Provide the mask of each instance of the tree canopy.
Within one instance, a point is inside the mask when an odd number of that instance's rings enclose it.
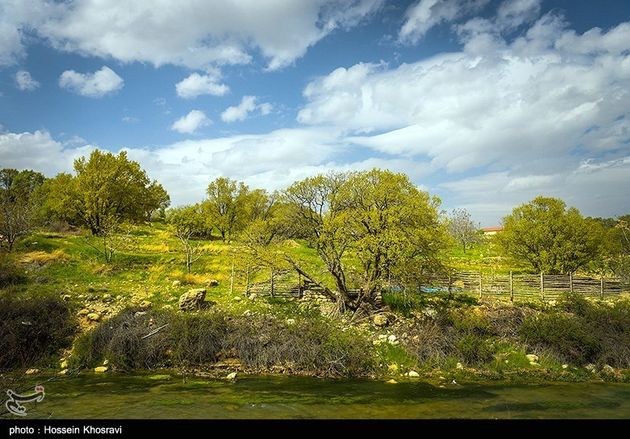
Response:
[[[576,208],[568,208],[563,200],[539,196],[530,202],[514,208],[511,214],[504,218],[504,231],[497,238],[503,250],[509,255],[530,265],[535,272],[556,273],[570,273],[584,267],[600,256],[603,232],[601,224],[596,221],[584,218]]]

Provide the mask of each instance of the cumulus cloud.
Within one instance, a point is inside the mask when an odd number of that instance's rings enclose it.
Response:
[[[273,107],[271,103],[266,103],[256,104],[257,98],[256,96],[244,96],[238,106],[231,106],[222,112],[221,118],[224,122],[228,123],[245,120],[250,113],[258,110],[262,115],[266,115],[270,113]]]
[[[490,0],[419,0],[409,7],[405,14],[405,20],[399,32],[399,37],[401,41],[411,43],[417,43],[432,28],[437,25],[451,22],[459,18],[482,9]]]
[[[176,91],[179,97],[186,98],[194,98],[201,95],[206,95],[222,96],[229,92],[229,88],[227,85],[220,83],[221,75],[219,69],[210,69],[207,74],[201,75],[195,72],[176,84]]]
[[[23,91],[32,91],[36,89],[40,86],[40,83],[32,77],[28,71],[21,70],[16,73],[15,78],[16,84],[18,88]]]
[[[157,66],[172,64],[198,69],[220,64],[242,64],[250,62],[254,54],[260,53],[267,61],[268,69],[276,69],[286,66],[302,56],[312,46],[336,29],[346,29],[356,25],[379,9],[384,0],[288,0],[277,2],[263,2],[256,0],[224,0],[218,8],[216,3],[205,0],[156,1],[136,0],[131,8],[127,0],[110,0],[105,4],[99,0],[87,0],[79,2],[51,2],[43,0],[8,0],[0,3],[0,64],[14,63],[24,52],[25,30],[29,30],[58,49],[90,56],[115,59],[124,62],[147,62]]]
[[[119,90],[123,87],[124,83],[123,79],[107,66],[103,66],[101,69],[93,73],[79,73],[73,70],[64,71],[60,76],[59,81],[59,86],[80,95],[88,97],[99,98]]]
[[[172,124],[171,129],[180,133],[187,134],[192,134],[200,128],[211,124],[212,122],[205,114],[205,113],[199,110],[191,110],[187,115],[183,116],[177,120]]]

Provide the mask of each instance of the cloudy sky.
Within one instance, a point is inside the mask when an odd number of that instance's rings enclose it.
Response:
[[[96,148],[126,151],[167,188],[175,205],[200,201],[209,181],[221,175],[244,181],[251,186],[277,190],[300,178],[331,170],[384,168],[407,173],[417,185],[441,197],[445,208],[466,207],[482,225],[494,225],[515,206],[540,194],[561,197],[587,215],[614,216],[630,212],[630,2],[618,0],[435,0],[389,1],[375,0],[135,0],[79,0],[75,1],[1,0],[0,5],[0,167],[37,169],[49,176],[72,169],[72,161]]]

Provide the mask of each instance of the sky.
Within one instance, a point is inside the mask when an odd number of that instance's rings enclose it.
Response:
[[[208,182],[222,175],[245,182],[252,188],[283,189],[296,180],[330,171],[368,170],[375,167],[406,173],[418,187],[440,197],[443,209],[466,208],[481,226],[494,226],[517,205],[540,195],[559,197],[589,216],[611,217],[630,213],[630,2],[622,0],[265,0],[82,0],[76,1],[0,0],[0,168],[34,169],[49,176],[72,171],[73,161],[97,148],[117,152],[124,150],[167,189],[175,206],[202,201]]]

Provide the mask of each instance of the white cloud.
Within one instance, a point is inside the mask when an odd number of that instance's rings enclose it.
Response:
[[[192,134],[200,128],[211,124],[212,122],[205,114],[205,113],[199,110],[191,110],[187,115],[183,116],[177,120],[172,124],[171,129],[180,133],[187,134]]]
[[[93,73],[79,73],[73,70],[64,71],[60,76],[59,81],[59,86],[82,96],[98,98],[121,89],[124,84],[123,79],[107,66],[103,66],[101,69]]]
[[[401,41],[411,43],[417,43],[433,27],[440,24],[451,22],[463,16],[480,10],[487,4],[489,0],[419,0],[409,7],[405,14],[405,21],[399,32],[399,37]]]
[[[0,133],[0,162],[4,168],[30,169],[44,173],[49,178],[60,172],[70,172],[72,168],[74,159],[90,153],[95,147],[83,143],[81,147],[76,147],[76,139],[72,138],[67,142],[60,142],[53,139],[48,131],[37,131],[32,133],[28,132],[18,133]]]
[[[194,98],[198,96],[207,94],[217,96],[222,96],[229,92],[229,87],[226,85],[219,82],[221,77],[220,72],[216,69],[212,69],[207,74],[201,75],[195,72],[176,84],[176,90],[179,97],[186,98]]]
[[[229,123],[237,121],[242,121],[246,119],[249,113],[258,110],[263,115],[268,115],[274,107],[269,103],[256,104],[257,98],[256,96],[244,96],[238,106],[231,106],[222,112],[221,118],[224,122]]]
[[[518,27],[525,23],[533,21],[539,16],[541,7],[541,0],[506,0],[498,7],[496,19],[496,22],[499,27],[504,30],[510,30]]]
[[[290,0],[267,2],[256,0],[224,0],[219,4],[205,0],[182,0],[175,2],[168,0],[136,0],[132,5],[126,0],[86,0],[79,2],[49,2],[39,0],[9,0],[9,4],[0,6],[0,41],[7,41],[0,49],[0,63],[11,62],[23,52],[24,30],[29,29],[58,49],[90,56],[115,59],[124,62],[147,62],[157,66],[172,64],[198,69],[221,64],[241,64],[250,62],[254,54],[259,53],[267,60],[269,69],[277,69],[290,64],[303,55],[312,46],[336,29],[347,29],[374,13],[382,4],[383,0]]]
[[[40,83],[32,77],[28,71],[21,70],[16,73],[15,78],[18,89],[25,91],[32,91],[36,89],[40,86]]]

